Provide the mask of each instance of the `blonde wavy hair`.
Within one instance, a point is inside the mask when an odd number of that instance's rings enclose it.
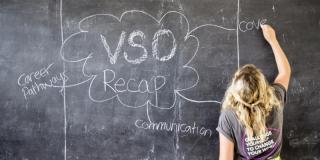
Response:
[[[225,94],[222,105],[222,109],[231,108],[236,112],[237,116],[241,123],[245,126],[245,130],[249,138],[253,138],[253,135],[258,135],[262,141],[265,139],[265,133],[267,132],[266,123],[266,119],[270,112],[274,107],[278,108],[280,106],[280,102],[276,96],[273,87],[271,87],[265,77],[262,73],[255,65],[251,64],[247,64],[242,67],[236,71],[231,82]]]

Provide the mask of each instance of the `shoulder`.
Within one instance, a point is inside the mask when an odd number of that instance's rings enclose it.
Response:
[[[272,83],[271,86],[272,87],[275,89],[275,93],[277,97],[281,102],[286,103],[287,99],[287,91],[283,85],[279,83]]]
[[[218,132],[222,134],[232,142],[235,143],[235,139],[233,129],[234,131],[234,126],[232,118],[232,110],[228,109],[222,109],[219,118],[218,125],[216,129]]]
[[[218,125],[216,129],[217,131],[225,136],[235,144],[238,144],[239,142],[239,137],[241,137],[241,134],[243,130],[243,128],[239,121],[237,117],[236,110],[235,110],[231,108],[225,108],[227,109],[222,109],[221,112],[219,119]]]
[[[236,112],[235,109],[230,108],[226,108],[221,110],[221,115],[226,115],[224,116],[232,117],[236,116]]]
[[[227,109],[222,109],[220,115],[219,120],[220,122],[229,123],[227,124],[231,127],[234,127],[237,122],[238,122],[237,115],[235,110],[230,108],[225,108]]]
[[[286,90],[284,86],[282,84],[274,82],[275,83],[271,83],[271,86],[275,88],[276,89],[286,92]]]

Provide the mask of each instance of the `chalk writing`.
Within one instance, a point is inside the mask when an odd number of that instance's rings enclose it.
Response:
[[[62,22],[63,18],[62,5],[63,0],[60,0],[60,29],[62,44],[60,50],[60,54],[62,58],[65,62],[70,63],[83,62],[82,73],[87,79],[84,81],[77,83],[65,85],[65,80],[62,87],[64,92],[64,136],[64,160],[68,159],[67,158],[67,120],[66,105],[65,101],[66,99],[65,88],[80,85],[90,81],[89,96],[90,98],[90,89],[93,81],[97,75],[89,75],[85,73],[85,66],[87,61],[92,58],[91,53],[87,56],[75,60],[71,60],[64,57],[64,53],[63,49],[67,42],[75,36],[88,32],[87,30],[81,28],[81,23],[86,20],[101,15],[112,17],[119,22],[121,22],[123,16],[124,16],[128,13],[142,13],[149,17],[153,19],[159,24],[162,19],[168,14],[173,13],[181,15],[180,17],[181,23],[183,19],[187,21],[187,33],[184,39],[192,38],[196,40],[197,45],[196,50],[191,59],[183,65],[184,70],[185,69],[193,70],[197,75],[197,81],[189,87],[174,89],[175,99],[177,94],[182,98],[189,101],[196,103],[208,103],[206,102],[220,103],[219,101],[215,100],[200,101],[188,98],[182,95],[180,91],[191,89],[197,85],[199,81],[199,76],[196,69],[187,65],[193,60],[196,55],[198,51],[199,45],[199,40],[196,36],[192,35],[193,31],[203,27],[215,27],[226,30],[231,31],[236,31],[237,53],[237,61],[238,69],[240,64],[239,61],[239,22],[240,2],[241,1],[237,0],[237,19],[236,23],[237,25],[236,29],[234,28],[228,28],[214,24],[203,24],[189,31],[189,23],[187,19],[184,15],[180,13],[175,11],[171,11],[164,14],[159,20],[147,13],[142,11],[136,10],[126,11],[122,13],[120,17],[115,16],[111,14],[98,14],[89,16],[83,19],[79,23],[79,28],[80,32],[75,33],[64,39],[64,31]],[[118,46],[114,54],[112,54],[109,46],[106,42],[106,38],[101,34],[100,38],[108,55],[111,64],[115,64],[117,60],[116,58],[120,52],[119,47]],[[135,61],[131,61],[134,63],[140,63],[145,60],[145,56],[147,52],[144,47],[139,44],[135,44],[133,41],[129,41],[130,45],[134,47],[142,48],[144,53],[142,57]],[[146,103],[146,110],[149,122],[151,122],[149,115],[149,106],[159,107],[158,106],[157,92],[155,92],[155,97],[156,101],[155,105],[150,104]],[[120,37],[120,47],[124,40],[123,32]],[[144,35],[137,31],[137,36],[139,35],[142,40],[144,40]],[[119,78],[117,82],[120,81],[120,86],[125,84],[124,81]],[[153,48],[157,48],[157,43],[159,42],[155,41],[153,42],[157,42],[152,44]],[[124,55],[127,61],[132,62],[128,59],[128,55],[124,53]],[[172,54],[169,54],[169,57],[165,57],[165,59],[171,58]],[[155,50],[153,50],[153,55],[157,55],[157,51],[155,54]],[[179,143],[176,143],[177,148],[179,148]],[[154,84],[155,88],[158,85]],[[120,91],[116,88],[117,92]],[[152,149],[154,151],[154,145]],[[212,131],[209,135],[211,136]],[[106,82],[104,79],[104,84]],[[119,102],[121,100],[118,98]],[[102,72],[105,73],[105,70]],[[175,45],[173,42],[173,46]],[[156,80],[153,81],[156,82]]]
[[[189,125],[184,123],[164,122],[147,122],[139,119],[135,121],[135,126],[140,129],[150,130],[157,131],[178,132],[177,133],[185,134],[183,135],[190,134],[200,136],[207,136],[211,137],[212,133],[212,130],[204,127],[197,126],[195,122],[193,122],[193,125]]]
[[[242,21],[238,24],[240,25],[238,26],[240,31],[243,32],[249,31],[254,29],[258,30],[260,27],[260,25],[262,25],[266,23],[268,21],[265,19],[258,19],[256,22],[255,20],[249,21]]]
[[[163,76],[155,76],[151,77],[150,81],[143,79],[139,82],[138,82],[134,79],[128,79],[127,82],[124,78],[120,78],[115,81],[114,82],[115,77],[115,72],[109,69],[107,69],[103,71],[104,73],[104,90],[106,91],[111,90],[114,92],[130,92],[135,93],[133,92],[146,93],[154,93],[158,90],[159,90],[164,86],[166,82],[166,78]],[[112,75],[110,78],[110,74],[107,74],[107,72],[111,72],[111,76]],[[136,86],[136,88],[135,88],[131,86]],[[106,80],[109,79],[111,80]],[[113,81],[114,83],[112,84]]]
[[[50,76],[49,69],[52,67],[53,63],[52,63],[45,67],[37,71],[26,74],[27,73],[22,73],[18,78],[17,83],[21,88],[21,92],[22,92],[25,99],[29,98],[27,97],[36,95],[42,91],[46,90],[48,87],[52,87],[59,82],[62,83],[63,80],[67,82],[68,78],[65,74],[64,72],[53,75]]]
[[[26,75],[25,73],[21,74],[18,79],[18,85],[21,86],[25,86],[31,82],[35,80],[37,80],[48,75],[49,75],[49,71],[50,67],[54,64],[52,63],[50,64],[46,67],[43,68],[38,71],[32,72]]]
[[[175,11],[170,11],[166,13],[159,19],[143,11],[135,10],[126,11],[119,17],[109,14],[96,14],[83,18],[78,25],[80,32],[75,33],[66,38],[60,49],[61,58],[68,63],[83,63],[82,72],[84,77],[88,77],[85,81],[74,84],[68,84],[64,87],[72,87],[91,81],[88,90],[88,95],[91,100],[98,103],[107,101],[116,98],[123,106],[133,108],[146,107],[148,119],[151,122],[148,112],[149,107],[155,107],[161,109],[170,109],[175,106],[177,96],[189,101],[196,103],[209,103],[207,102],[220,103],[218,100],[210,100],[200,101],[184,96],[181,92],[197,86],[200,78],[197,70],[189,65],[196,56],[200,44],[198,38],[192,33],[200,28],[207,27],[215,27],[223,30],[234,31],[237,29],[228,28],[213,24],[203,24],[190,30],[188,20],[182,13]],[[143,30],[144,27],[132,29],[123,27],[124,26],[131,26],[122,23],[128,23],[128,20],[122,22],[122,19],[128,18],[128,14],[130,18],[142,16],[146,19],[150,19],[155,22],[155,25],[145,24],[149,27],[156,27],[151,35]],[[175,58],[177,54],[182,54],[178,47],[184,48],[186,47],[195,48],[186,51],[192,52],[192,57],[184,64],[175,63]],[[177,24],[186,25],[186,31],[176,31],[168,26],[166,27],[162,21],[169,17],[173,17],[177,18]],[[97,31],[91,30],[90,26],[99,25],[100,21],[95,21],[97,18],[102,19],[106,28],[117,30],[118,36],[109,36],[110,32]],[[174,82],[177,80],[173,76],[177,70],[180,73],[191,72],[190,77],[189,83],[181,82]],[[81,43],[76,45],[85,46],[92,49],[86,51],[85,47],[78,50],[72,47],[74,42]],[[144,63],[157,64],[158,68],[151,68],[151,70],[146,70]],[[159,97],[167,96],[165,105],[160,105],[158,101]],[[135,101],[128,101],[133,97],[140,97]],[[101,69],[95,67],[96,64],[103,64]],[[141,74],[143,70],[146,73],[141,76],[136,76],[136,74]],[[189,44],[195,45],[193,46],[186,46],[188,40]],[[90,31],[99,34],[88,34]],[[169,64],[172,68],[166,69]],[[94,48],[92,44],[99,46]],[[179,84],[190,84],[188,86]],[[119,24],[117,28],[115,27],[118,22]],[[104,92],[99,91],[100,87]],[[123,71],[128,73],[124,75]],[[107,58],[100,58],[105,56]],[[96,68],[96,70],[91,69]]]
[[[169,60],[175,55],[177,46],[175,38],[171,30],[165,29],[159,29],[154,35],[152,45],[152,49],[153,57],[160,61],[167,61]],[[142,31],[138,30],[136,30],[131,33],[130,34],[128,40],[128,44],[133,47],[141,48],[143,52],[143,53],[140,57],[133,60],[130,60],[127,52],[123,52],[126,61],[133,64],[139,64],[146,60],[148,56],[148,54],[147,50],[143,45],[136,43],[132,40],[136,37],[140,37],[141,41],[146,40],[145,35]],[[122,48],[124,44],[124,40],[126,36],[126,32],[122,31],[121,35],[120,36],[118,44],[114,53],[112,55],[110,48],[109,44],[108,44],[106,39],[104,35],[100,35],[102,43],[108,54],[109,59],[110,57],[110,62],[111,64],[115,64]],[[159,44],[158,40],[161,35],[165,35],[173,37],[172,38],[172,48],[169,55],[161,57],[159,57],[159,53],[158,44]]]

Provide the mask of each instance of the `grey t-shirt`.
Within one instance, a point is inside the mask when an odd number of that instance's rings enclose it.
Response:
[[[281,151],[282,143],[283,109],[284,105],[286,101],[286,90],[282,85],[277,83],[273,83],[272,86],[275,90],[277,96],[281,101],[281,106],[277,109],[272,110],[267,118],[266,127],[267,127],[266,138],[263,142],[259,140],[258,136],[254,136],[252,140],[249,141],[247,136],[245,133],[245,129],[244,127],[237,118],[235,111],[231,109],[226,109],[222,110],[219,119],[218,125],[216,129],[218,132],[222,134],[234,143],[235,148],[234,153],[234,159],[238,160],[245,159],[252,159],[257,160],[272,159],[279,156]]]

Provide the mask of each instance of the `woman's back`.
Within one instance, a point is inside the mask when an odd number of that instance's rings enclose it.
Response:
[[[267,159],[267,157],[274,159],[280,155],[281,148],[282,144],[282,138],[283,114],[283,110],[284,104],[286,100],[286,90],[282,85],[278,84],[272,84],[272,86],[275,90],[276,95],[281,101],[281,107],[276,107],[270,112],[266,122],[267,131],[265,135],[265,140],[260,141],[260,136],[255,136],[251,137],[247,135],[245,131],[245,126],[242,125],[238,119],[236,111],[231,108],[226,109],[222,110],[219,120],[217,131],[225,136],[235,144],[235,159]]]

